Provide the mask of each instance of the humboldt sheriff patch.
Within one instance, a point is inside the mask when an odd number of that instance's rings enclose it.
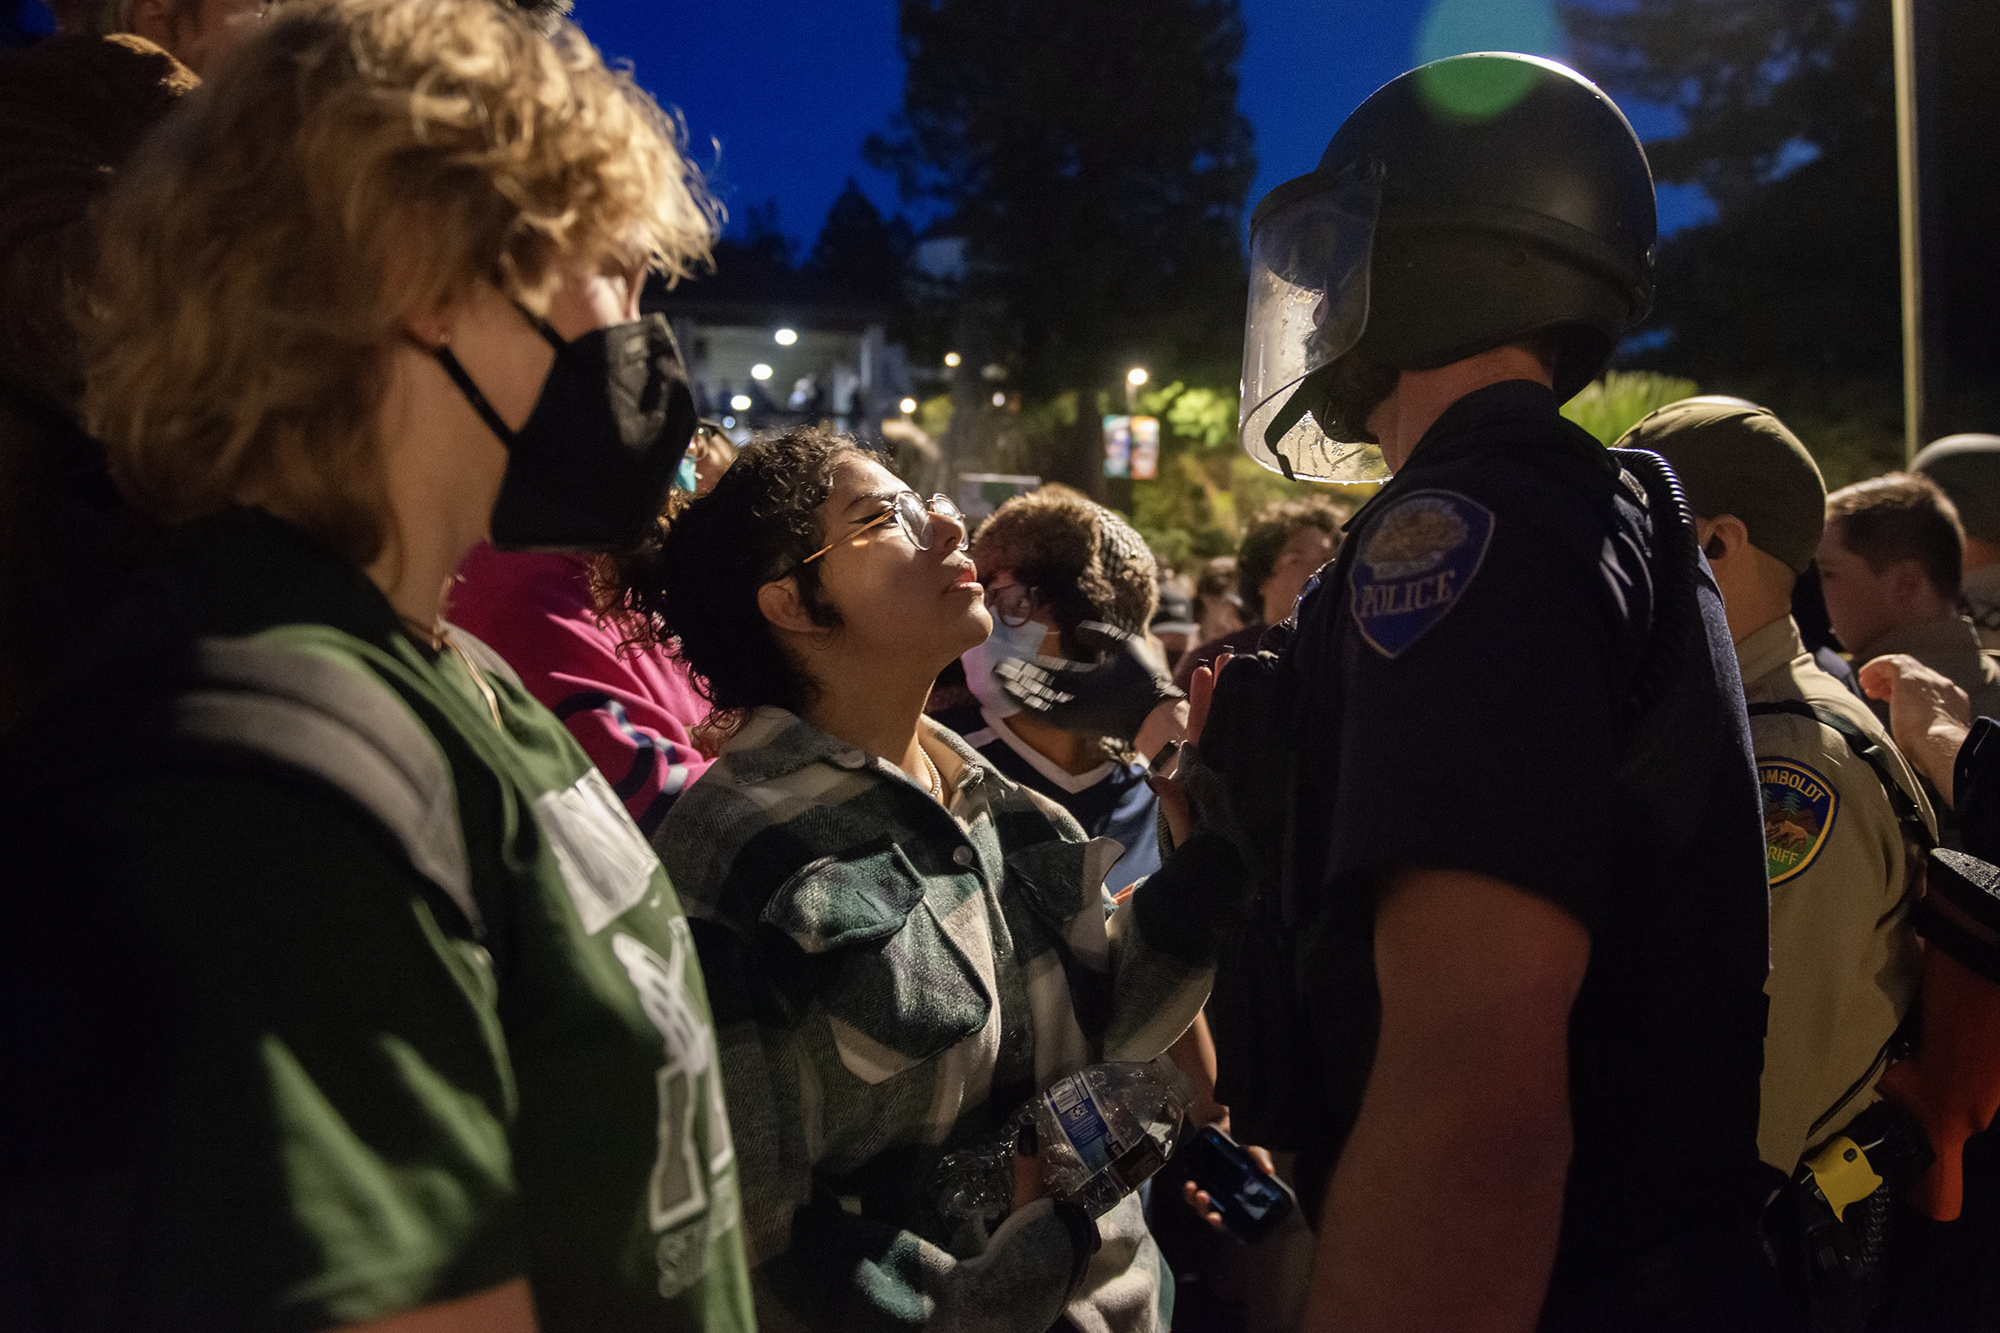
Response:
[[[1393,660],[1448,614],[1478,571],[1493,533],[1493,515],[1488,509],[1454,492],[1417,491],[1399,501],[1370,526],[1349,572],[1350,611],[1362,636],[1378,651]]]
[[[1775,886],[1805,871],[1823,848],[1837,816],[1838,794],[1819,772],[1791,760],[1758,758],[1758,771],[1763,802],[1769,883]]]

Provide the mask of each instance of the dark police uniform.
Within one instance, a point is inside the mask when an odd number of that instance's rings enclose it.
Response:
[[[1754,1226],[1763,1191],[1756,1142],[1768,940],[1764,835],[1738,672],[1717,592],[1705,572],[1673,643],[1655,639],[1653,524],[1641,488],[1590,435],[1558,417],[1556,396],[1535,383],[1511,380],[1468,395],[1442,415],[1395,478],[1350,523],[1342,554],[1301,601],[1289,656],[1297,747],[1283,873],[1298,1087],[1289,1126],[1260,1124],[1300,1151],[1301,1197],[1315,1208],[1360,1108],[1380,1015],[1372,952],[1373,890],[1389,872],[1414,867],[1483,873],[1559,904],[1590,930],[1593,951],[1569,1027],[1574,1150],[1545,1328],[1762,1328],[1765,1290]],[[1254,1120],[1232,1086],[1226,1048],[1220,1097]],[[1633,720],[1633,691],[1650,678],[1653,702]]]

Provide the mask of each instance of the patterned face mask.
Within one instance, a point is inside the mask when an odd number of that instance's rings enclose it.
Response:
[[[1023,709],[1003,691],[994,671],[1000,662],[1010,659],[1026,659],[1038,654],[1047,633],[1046,627],[1031,619],[1018,626],[1009,626],[996,614],[991,632],[984,642],[963,654],[961,659],[970,691],[984,708],[996,716],[1012,716]]]

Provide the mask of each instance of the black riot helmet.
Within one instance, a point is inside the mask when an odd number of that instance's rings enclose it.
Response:
[[[1639,141],[1623,114],[1601,90],[1562,64],[1521,54],[1489,53],[1443,58],[1400,76],[1374,93],[1341,125],[1314,172],[1275,187],[1253,211],[1241,439],[1247,453],[1273,471],[1319,480],[1375,480],[1384,475],[1380,452],[1364,423],[1401,370],[1435,368],[1511,342],[1531,339],[1554,354],[1555,391],[1566,400],[1602,371],[1622,334],[1643,316],[1651,301],[1656,215],[1651,174]]]

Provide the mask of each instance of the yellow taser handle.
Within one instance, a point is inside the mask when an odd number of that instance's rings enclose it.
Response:
[[[1844,1208],[1867,1197],[1882,1185],[1882,1179],[1872,1168],[1864,1151],[1852,1139],[1845,1136],[1836,1136],[1805,1162],[1815,1184],[1826,1199],[1838,1219],[1844,1221]]]

